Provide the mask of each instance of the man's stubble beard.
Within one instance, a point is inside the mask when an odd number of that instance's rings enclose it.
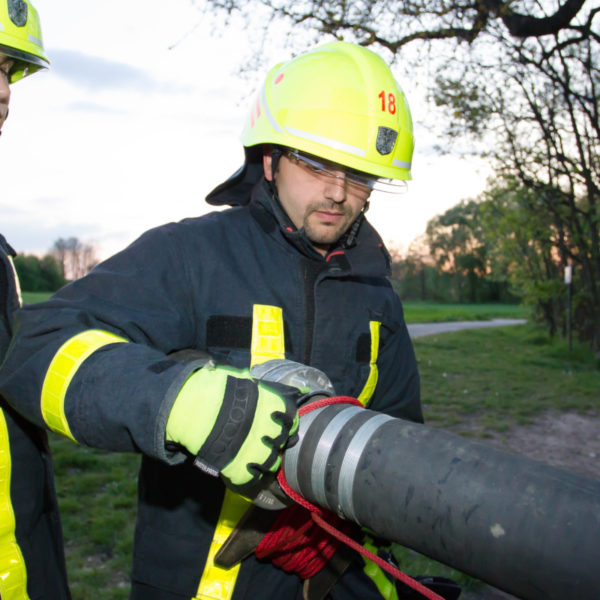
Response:
[[[315,203],[308,206],[303,222],[303,228],[308,239],[312,242],[319,245],[332,245],[344,235],[351,225],[351,210],[348,206],[332,204]],[[343,216],[342,220],[338,223],[334,224],[320,223],[314,228],[309,221],[312,214],[318,211],[325,211],[334,212]]]

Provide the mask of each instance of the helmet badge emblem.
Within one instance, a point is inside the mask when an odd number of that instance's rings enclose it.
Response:
[[[7,0],[9,17],[16,27],[22,27],[26,25],[27,21],[28,11],[28,7],[27,3],[23,0]]]
[[[379,126],[376,141],[376,148],[378,152],[382,155],[387,155],[391,153],[394,147],[398,133],[398,132],[393,129],[383,126]]]

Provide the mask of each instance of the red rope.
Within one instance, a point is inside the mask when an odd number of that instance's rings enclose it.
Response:
[[[297,504],[284,510],[270,530],[260,543],[255,553],[258,558],[269,557],[275,565],[298,574],[303,579],[308,579],[324,567],[342,543],[352,548],[394,577],[430,600],[444,600],[442,597],[404,573],[383,559],[368,550],[349,536],[353,526],[334,513],[316,506],[291,489],[286,480],[282,469],[280,469],[277,479],[282,489]],[[300,416],[324,406],[339,403],[347,403],[363,406],[357,399],[344,396],[320,399],[299,409]]]
[[[273,526],[256,549],[255,554],[258,558],[269,558],[273,564],[287,571],[295,573],[303,579],[308,579],[320,571],[332,557],[342,542],[333,537],[311,518],[311,513],[300,505],[295,504],[282,512]],[[338,528],[350,533],[353,525],[344,521],[332,513],[328,518],[332,518],[336,521]]]

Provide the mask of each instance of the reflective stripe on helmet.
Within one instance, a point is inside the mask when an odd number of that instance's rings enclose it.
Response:
[[[393,163],[394,165],[400,167],[400,168],[409,169],[411,168],[411,162],[402,161],[394,158]]]
[[[48,428],[55,432],[77,441],[72,434],[65,414],[64,405],[69,384],[85,360],[98,349],[109,344],[127,342],[124,338],[102,330],[86,330],[72,337],[61,346],[53,358],[44,379],[41,395],[41,408],[42,416]]]
[[[366,156],[366,150],[361,148],[355,147],[340,141],[290,127],[286,130],[293,135],[310,141],[313,141],[336,150],[340,150],[357,156],[364,157]]]
[[[266,99],[266,86],[261,87],[261,100],[257,104],[257,111],[256,118],[258,119],[260,115],[260,106],[262,105],[266,116],[268,119],[271,126],[275,131],[280,133],[284,133],[284,129],[281,127],[272,113],[269,107],[269,105]],[[254,118],[251,112],[251,118],[254,119]]]

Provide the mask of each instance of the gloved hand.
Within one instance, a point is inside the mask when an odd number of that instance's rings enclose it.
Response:
[[[296,401],[302,394],[296,388],[274,383],[266,383],[253,379],[248,372],[222,366],[207,365],[190,376],[183,385],[175,400],[166,425],[166,440],[181,445],[196,457],[196,465],[206,472],[216,476],[220,474],[228,487],[242,494],[255,490],[265,474],[277,472],[281,462],[281,452],[288,442],[295,437],[298,424]]]

